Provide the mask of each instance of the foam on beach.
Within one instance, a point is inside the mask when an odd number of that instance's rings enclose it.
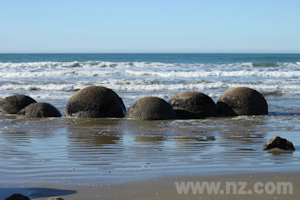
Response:
[[[3,96],[19,93],[26,93],[45,100],[54,98],[63,99],[70,97],[76,91],[90,85],[99,85],[107,87],[117,91],[120,95],[130,99],[136,100],[137,93],[149,92],[143,95],[151,95],[151,92],[158,96],[167,96],[164,94],[173,94],[179,91],[192,90],[201,91],[208,94],[216,98],[226,90],[233,87],[246,86],[263,92],[280,94],[300,94],[299,79],[300,75],[299,62],[284,62],[280,63],[272,62],[215,63],[173,63],[151,62],[118,62],[96,61],[49,62],[23,62],[22,63],[4,62],[0,62],[0,94]]]

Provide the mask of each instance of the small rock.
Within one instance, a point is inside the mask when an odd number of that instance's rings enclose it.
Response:
[[[215,141],[216,140],[214,136],[207,136],[206,139],[208,141]]]
[[[285,139],[278,136],[275,136],[271,139],[264,145],[263,150],[270,150],[276,148],[280,148],[278,149],[284,150],[295,151],[295,149],[292,143],[293,142],[288,141]]]
[[[46,200],[65,200],[63,198],[57,197],[51,197]]]
[[[30,200],[29,197],[24,196],[21,194],[15,194],[11,195],[11,196],[6,198],[5,200]]]

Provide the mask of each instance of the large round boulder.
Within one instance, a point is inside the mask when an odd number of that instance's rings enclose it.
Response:
[[[182,92],[174,95],[170,100],[169,102],[170,104],[173,108],[176,113],[178,118],[185,119],[200,119],[206,117],[212,116],[216,116],[217,114],[217,109],[216,105],[212,99],[208,96],[202,93],[198,92],[186,91],[187,92]]]
[[[26,196],[24,196],[21,194],[15,194],[11,195],[11,196],[6,198],[5,200],[30,200],[30,198]]]
[[[128,119],[139,120],[162,120],[173,119],[177,118],[176,114],[172,107],[169,103],[162,99],[157,97],[145,97],[141,99],[140,99],[133,104],[131,105],[126,114],[126,118]]]
[[[67,104],[65,113],[67,117],[86,118],[107,118],[105,117],[114,118],[123,118],[126,112],[126,109],[122,100],[114,91],[105,87],[97,86],[90,86],[76,92],[70,99]]]
[[[30,97],[25,95],[14,95],[5,98],[1,101],[0,102],[0,113],[7,114],[17,114],[22,109],[29,105],[29,104],[36,103],[36,101]]]
[[[267,103],[265,99],[260,93],[253,89],[245,87],[238,87],[229,90],[221,96],[217,103],[218,114],[228,116],[250,115],[267,115],[268,113],[268,107]]]
[[[31,104],[26,107],[19,112],[19,115],[23,115],[27,118],[36,118],[53,117],[60,117],[62,116],[60,112],[55,107],[48,103],[35,103]]]

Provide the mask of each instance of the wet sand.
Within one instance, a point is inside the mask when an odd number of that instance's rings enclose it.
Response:
[[[266,181],[289,180],[293,181],[296,195],[299,187],[299,174],[300,159],[299,144],[300,116],[270,116],[248,116],[229,118],[210,118],[199,120],[141,121],[133,121],[122,119],[70,119],[66,118],[56,119],[19,119],[14,116],[0,116],[2,124],[0,138],[0,194],[2,199],[16,192],[26,194],[35,199],[46,199],[52,196],[59,196],[68,199],[193,199],[251,199],[253,195],[221,195],[177,195],[174,181],[199,181],[203,180],[232,181],[238,180],[245,181],[250,181],[249,185],[257,181]],[[296,148],[295,152],[277,154],[263,151],[262,146],[274,135],[279,135],[292,141]],[[280,196],[262,194],[258,198],[280,199]],[[295,199],[293,195],[289,195],[287,199]],[[242,177],[236,173],[243,173]]]
[[[218,118],[210,118],[202,120],[179,120],[146,122],[132,121],[121,119],[48,119],[32,120],[0,118],[4,124],[0,136],[0,171],[1,183],[30,182],[34,183],[53,182],[58,181],[63,184],[77,182],[85,184],[114,183],[168,176],[182,176],[245,172],[263,172],[278,171],[285,172],[298,170],[300,163],[300,152],[274,154],[261,150],[264,144],[275,135],[279,135],[293,142],[297,150],[300,143],[298,128],[300,116],[295,116],[278,124],[275,116],[258,116],[256,117]]]
[[[275,199],[294,200],[299,199],[300,191],[300,172],[280,173],[274,172],[272,173],[247,173],[237,174],[215,175],[191,176],[168,177],[139,181],[132,181],[127,183],[92,185],[70,184],[63,185],[59,184],[49,184],[45,183],[35,184],[27,184],[13,188],[9,188],[1,183],[0,195],[1,199],[9,194],[16,192],[30,196],[31,199],[40,200],[46,200],[52,197],[60,197],[66,200],[75,200],[82,199],[91,200],[96,199],[115,200],[142,199],[146,200],[148,199],[167,200],[171,199],[175,200],[184,199],[229,199],[255,199],[253,198],[268,200]],[[175,186],[175,182],[183,182],[200,182],[204,181],[209,182],[221,182],[221,186],[220,189],[225,189],[226,182],[233,182],[237,183],[246,181],[247,185],[241,192],[252,190],[254,194],[239,194],[240,186],[237,187],[237,195],[232,188],[228,194],[208,194],[208,192],[193,194],[190,190],[188,194],[178,194]],[[254,188],[255,183],[261,182],[266,186],[268,182],[272,182],[276,185],[278,181],[283,182],[290,182],[293,186],[292,194],[290,194],[290,190],[286,190],[288,194],[277,194],[277,190],[271,194],[266,193],[268,190],[263,187],[258,187],[259,190],[264,190],[262,194],[256,194]]]

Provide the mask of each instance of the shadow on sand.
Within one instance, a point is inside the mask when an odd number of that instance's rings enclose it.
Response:
[[[27,196],[31,199],[47,197],[55,197],[60,196],[69,195],[77,193],[77,191],[73,190],[65,190],[49,188],[0,188],[0,199],[3,200],[8,197],[14,194],[21,194],[25,196]]]

